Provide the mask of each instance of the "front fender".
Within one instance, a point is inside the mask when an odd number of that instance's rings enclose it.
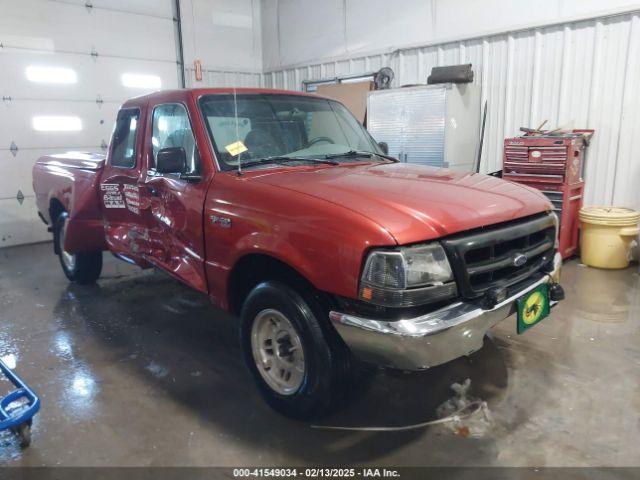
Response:
[[[288,265],[300,274],[319,290],[341,296],[356,298],[363,255],[370,247],[395,245],[395,240],[385,229],[371,220],[341,205],[333,204],[325,200],[260,183],[254,182],[248,177],[218,175],[209,192],[215,192],[207,199],[204,220],[207,274],[211,299],[218,304],[226,308],[228,275],[238,260],[246,255],[258,253],[268,255]]]
[[[295,247],[290,243],[281,238],[263,233],[255,232],[240,239],[237,244],[232,261],[233,266],[242,258],[251,254],[263,254],[274,258],[286,264],[310,281],[316,288],[320,288],[317,282],[317,268],[315,269],[311,260],[303,254],[301,249]]]

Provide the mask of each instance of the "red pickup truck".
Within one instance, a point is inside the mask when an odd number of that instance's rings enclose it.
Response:
[[[299,418],[310,417],[337,405],[349,376],[352,355],[377,364],[408,370],[426,369],[481,349],[485,333],[498,322],[515,313],[519,333],[539,321],[564,294],[558,282],[561,263],[557,250],[557,219],[547,198],[531,189],[490,176],[399,163],[379,146],[340,102],[297,92],[253,89],[196,89],[153,93],[127,101],[119,111],[107,156],[79,153],[46,156],[38,160],[32,174],[40,217],[50,226],[63,271],[71,282],[92,283],[100,276],[103,250],[142,267],[156,267],[209,296],[213,303],[238,315],[245,360],[266,400],[277,410]]]

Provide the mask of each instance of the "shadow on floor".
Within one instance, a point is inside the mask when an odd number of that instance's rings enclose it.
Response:
[[[386,433],[340,432],[313,429],[307,424],[287,419],[270,410],[262,401],[242,361],[236,326],[236,319],[210,305],[208,298],[159,273],[154,272],[130,277],[112,277],[93,287],[69,285],[53,309],[60,328],[82,329],[105,350],[112,352],[112,369],[126,369],[146,382],[150,389],[165,393],[206,422],[257,449],[264,448],[285,452],[304,462],[339,464],[365,462],[378,458],[417,440],[425,431]],[[424,372],[410,373],[359,366],[360,375],[349,402],[343,409],[322,420],[325,424],[354,426],[403,425],[427,421],[436,418],[435,408],[451,396],[450,384],[472,378],[472,394],[488,402],[502,395],[508,384],[508,375],[504,356],[509,352],[487,337],[484,348],[474,354]],[[440,450],[438,460],[444,464],[457,456],[456,450],[443,455]]]

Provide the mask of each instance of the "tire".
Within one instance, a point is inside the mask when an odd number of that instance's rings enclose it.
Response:
[[[272,408],[289,417],[306,420],[319,417],[333,410],[346,392],[351,369],[349,351],[335,332],[329,330],[328,322],[323,325],[318,319],[327,312],[320,305],[311,292],[301,289],[300,293],[287,285],[276,281],[270,281],[259,284],[251,291],[244,303],[241,313],[241,341],[245,361],[255,380],[264,399]],[[287,373],[282,373],[288,365],[293,365],[287,381]],[[297,368],[302,361],[303,371]],[[292,330],[296,337],[288,335]]]
[[[68,219],[68,214],[65,212],[58,217],[54,225],[54,235],[55,251],[59,258],[62,269],[67,278],[71,281],[80,284],[94,284],[99,277],[102,269],[102,251],[87,252],[72,254],[65,251],[63,247],[65,234],[65,229]]]

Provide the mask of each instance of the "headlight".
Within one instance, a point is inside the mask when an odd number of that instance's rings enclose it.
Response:
[[[450,298],[456,295],[457,291],[450,266],[444,251],[439,243],[433,243],[411,247],[406,247],[393,250],[373,250],[366,259],[360,286],[360,298],[370,303],[383,306],[396,307],[402,307],[420,305]]]

